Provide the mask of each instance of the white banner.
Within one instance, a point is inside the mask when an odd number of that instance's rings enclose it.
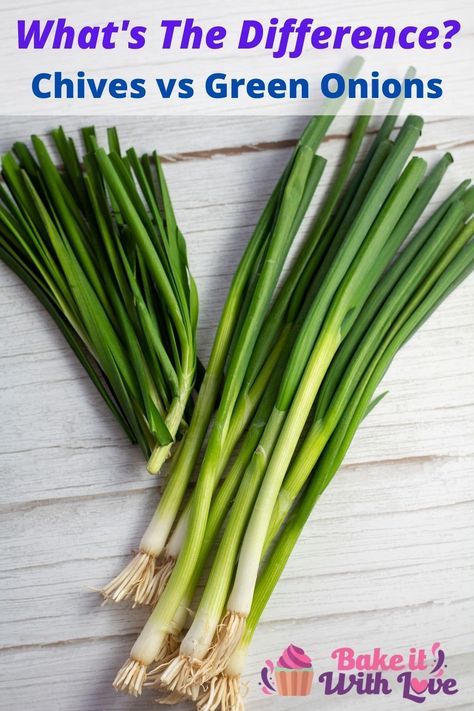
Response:
[[[344,92],[347,98],[340,111],[349,115],[359,111],[364,97],[377,101],[376,111],[383,112],[394,97],[406,97],[404,110],[429,115],[471,115],[473,106],[474,14],[472,2],[465,0],[419,2],[371,0],[361,5],[348,0],[313,3],[297,0],[290,4],[268,0],[259,3],[239,2],[227,7],[217,0],[166,3],[149,0],[102,2],[87,0],[74,3],[58,0],[45,3],[37,0],[24,6],[5,0],[0,11],[0,88],[1,112],[11,114],[223,114],[299,114],[316,112],[326,98],[334,99]],[[364,61],[355,79],[343,75],[355,56]],[[409,66],[415,67],[416,75],[404,78]]]

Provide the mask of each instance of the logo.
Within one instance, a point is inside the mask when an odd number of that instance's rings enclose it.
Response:
[[[261,680],[260,685],[264,694],[269,695],[276,693],[282,696],[306,696],[310,693],[314,675],[311,659],[305,654],[303,649],[291,643],[283,652],[276,665],[270,660],[266,660],[265,666],[261,669]]]
[[[458,694],[456,679],[447,675],[446,653],[436,641],[428,652],[423,648],[410,647],[406,654],[384,654],[381,648],[374,648],[371,653],[357,654],[352,647],[340,647],[331,652],[331,659],[336,661],[336,669],[322,672],[317,679],[317,683],[324,695],[346,695],[352,693],[360,695],[388,695],[394,693],[399,694],[404,700],[419,704],[423,703],[431,696],[441,695],[450,696]],[[278,694],[282,696],[305,696],[310,694],[313,683],[314,671],[310,657],[298,646],[291,644],[283,651],[276,664],[266,659],[265,666],[261,669],[259,686],[265,695]]]

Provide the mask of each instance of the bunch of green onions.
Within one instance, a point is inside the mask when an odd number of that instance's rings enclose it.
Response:
[[[192,409],[191,394],[195,384],[197,364],[196,333],[198,310],[197,290],[188,268],[186,245],[177,225],[158,154],[138,156],[132,148],[122,156],[116,131],[108,130],[109,153],[98,147],[94,130],[90,128],[83,130],[85,154],[81,162],[74,142],[60,128],[51,134],[62,166],[57,167],[45,145],[36,135],[32,137],[33,153],[25,143],[15,143],[13,150],[2,157],[2,177],[5,185],[0,185],[0,256],[29,287],[52,316],[103,398],[132,442],[138,443],[149,462],[149,470],[156,473],[168,456],[174,442],[186,429]]]
[[[404,253],[389,272],[389,281],[377,290],[376,299],[387,296],[401,277],[402,281],[388,301],[382,319],[401,304],[403,289],[412,287],[414,279],[423,272],[426,276],[436,260],[439,260],[420,288],[408,299],[396,318],[392,317],[385,338],[375,335],[373,342],[360,351],[359,361],[364,357],[370,358],[359,372],[351,366],[338,387],[336,398],[344,397],[344,409],[331,435],[323,449],[308,435],[286,478],[279,495],[279,501],[285,511],[289,497],[294,496],[293,510],[287,518],[279,506],[275,507],[265,543],[264,550],[274,544],[259,573],[245,627],[237,645],[221,666],[216,665],[213,673],[206,671],[204,684],[202,679],[188,684],[185,693],[197,699],[199,711],[209,711],[220,708],[224,711],[240,711],[244,708],[241,692],[240,678],[249,646],[259,620],[303,528],[315,505],[337,471],[363,418],[386,394],[373,398],[375,390],[390,363],[400,348],[459,283],[474,270],[473,225],[461,226],[459,222],[462,213],[458,212],[458,229],[455,235],[451,230],[451,243],[446,242],[448,232],[454,223],[447,218],[431,244],[423,246],[428,230],[419,230],[409,254]],[[347,352],[341,351],[330,368],[337,372],[346,362]],[[474,194],[472,190],[461,200],[468,210],[474,210]],[[156,670],[154,683],[160,687],[166,665],[160,664]],[[452,197],[450,203],[460,197],[461,187]],[[352,388],[352,395],[343,397],[346,388]],[[316,419],[312,427],[320,430]],[[350,383],[350,378],[356,376],[356,383]],[[372,320],[374,326],[381,319]],[[440,219],[440,210],[434,217]],[[333,389],[328,378],[328,388]],[[437,223],[432,219],[430,227]]]
[[[145,682],[169,693],[168,699],[192,697],[203,711],[239,708],[238,676],[255,627],[308,515],[337,470],[363,416],[378,402],[373,393],[400,347],[474,266],[474,190],[465,180],[409,238],[429,204],[453,158],[447,153],[428,174],[425,160],[411,156],[424,124],[417,116],[408,116],[394,141],[390,139],[397,115],[389,115],[360,160],[370,109],[368,104],[356,123],[339,168],[302,247],[281,284],[279,278],[292,243],[313,196],[326,162],[316,153],[333,117],[325,114],[311,119],[265,208],[236,273],[221,317],[208,368],[189,427],[172,465],[169,483],[142,544],[150,542],[157,569],[141,600],[136,598],[136,579],[125,596],[156,605],[114,683],[117,688],[139,695]],[[211,564],[191,627],[182,635],[206,562]],[[186,488],[201,450],[203,458],[192,494],[184,505]]]

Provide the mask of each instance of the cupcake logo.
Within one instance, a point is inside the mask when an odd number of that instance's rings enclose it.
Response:
[[[326,696],[359,695],[389,695],[397,692],[404,701],[422,705],[430,696],[439,695],[451,696],[459,693],[456,678],[447,675],[446,654],[439,642],[434,642],[430,649],[413,646],[395,653],[386,651],[379,647],[361,652],[349,646],[339,647],[333,650],[330,656],[329,668],[320,670],[315,682],[319,688],[319,692]],[[260,671],[259,687],[265,696],[277,695],[288,697],[308,696],[312,691],[314,672],[311,658],[299,647],[291,643],[282,653],[276,663],[268,658]]]
[[[265,665],[261,670],[261,680],[259,683],[263,693],[266,695],[271,695],[277,693],[282,696],[306,696],[310,694],[314,675],[311,658],[305,654],[303,649],[291,643],[283,652],[279,658],[276,665],[270,660],[266,660]]]

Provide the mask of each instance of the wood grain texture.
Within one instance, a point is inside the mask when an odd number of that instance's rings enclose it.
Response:
[[[440,640],[447,653],[450,673],[458,679],[460,693],[452,697],[436,696],[428,702],[435,711],[471,709],[474,702],[473,642],[474,598],[473,476],[474,472],[474,284],[472,279],[449,298],[396,359],[383,383],[390,393],[362,425],[340,473],[312,516],[264,615],[251,648],[247,669],[248,709],[290,711],[317,708],[350,711],[405,709],[397,694],[386,697],[323,697],[319,690],[306,699],[264,698],[258,688],[258,671],[266,658],[275,658],[290,641],[306,648],[319,672],[329,667],[331,650],[348,644],[363,652],[379,645],[392,654]],[[114,693],[110,684],[147,614],[124,606],[102,606],[90,587],[101,585],[120,569],[138,540],[159,496],[160,484],[145,473],[140,453],[129,445],[47,315],[13,274],[0,264],[0,467],[1,471],[0,708],[15,711],[31,704],[40,711],[119,711],[154,708],[152,694],[138,701]],[[210,119],[206,121],[155,119],[99,120],[100,129],[117,122],[123,142],[145,149],[154,145],[169,158],[166,169],[179,222],[188,240],[191,264],[201,296],[200,353],[206,359],[230,277],[259,213],[289,152],[288,139],[296,138],[302,120],[290,117],[277,119]],[[429,120],[418,149],[431,163],[441,150],[450,149],[456,159],[446,182],[445,193],[471,172],[474,161],[473,121],[467,119]],[[0,150],[32,132],[43,134],[54,125],[50,119],[0,119]],[[350,122],[341,117],[320,150],[335,166]],[[74,133],[85,121],[66,116],[61,122]],[[324,190],[332,174],[329,170],[320,186]]]

